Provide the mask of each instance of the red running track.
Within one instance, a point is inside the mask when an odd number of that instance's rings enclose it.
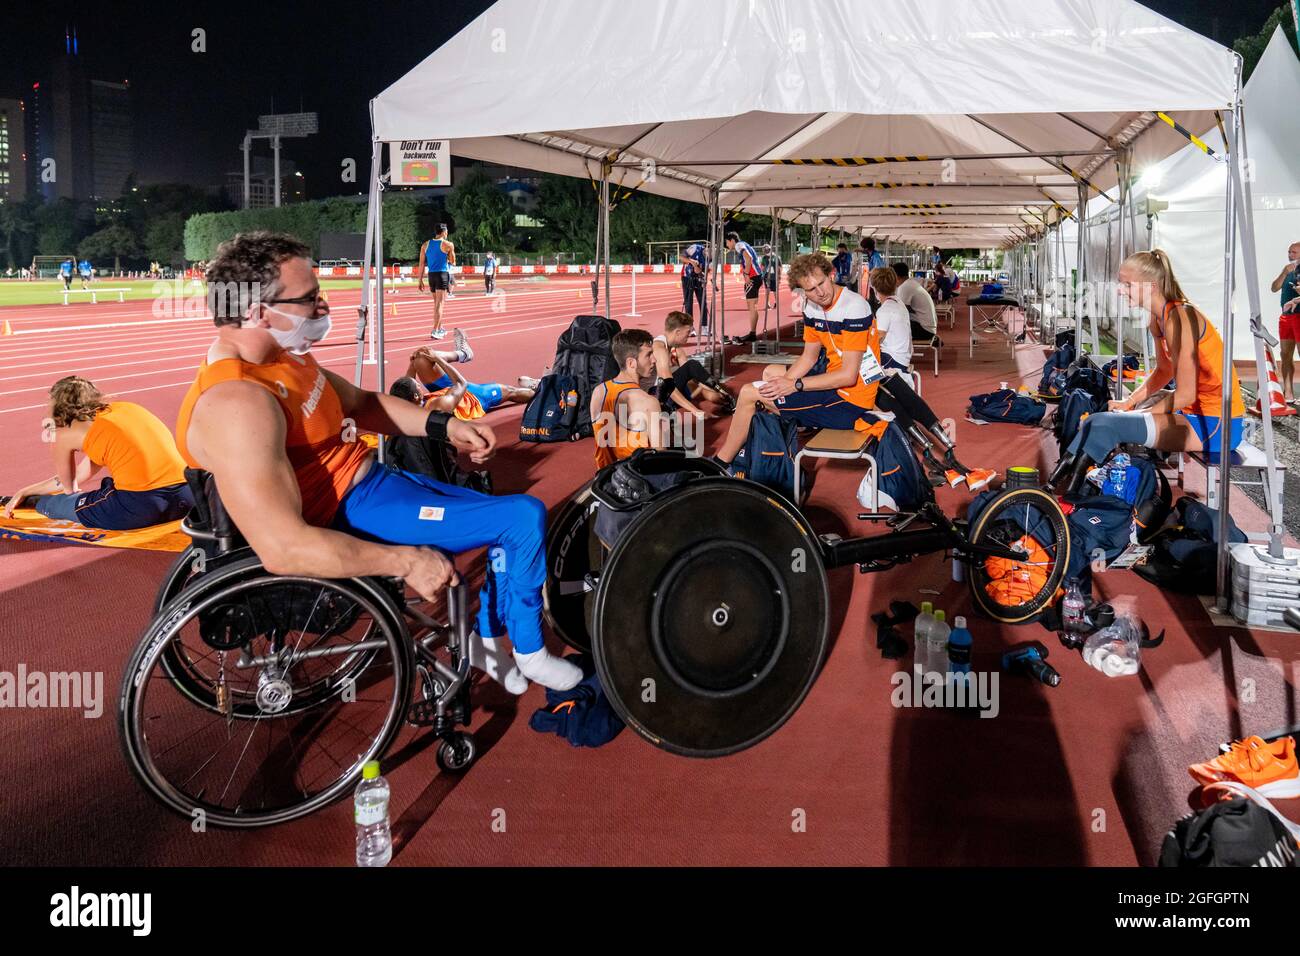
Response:
[[[744,753],[710,762],[660,753],[628,731],[600,750],[578,750],[527,729],[527,717],[544,700],[538,687],[517,701],[486,687],[477,691],[474,730],[484,753],[463,778],[438,773],[428,735],[405,730],[386,760],[396,843],[395,865],[581,864],[798,865],[1129,864],[1152,861],[1164,831],[1185,811],[1191,788],[1186,765],[1212,756],[1218,742],[1292,721],[1298,708],[1291,671],[1300,659],[1293,636],[1213,626],[1198,600],[1162,593],[1126,571],[1098,577],[1105,598],[1134,595],[1150,628],[1169,632],[1137,678],[1104,679],[1039,627],[1003,628],[972,616],[975,670],[996,671],[1001,650],[1020,640],[1043,639],[1065,680],[1052,690],[1013,676],[1003,679],[998,719],[982,720],[893,705],[894,678],[910,661],[881,661],[869,617],[895,599],[934,600],[952,614],[971,613],[969,597],[937,554],[881,574],[863,577],[846,568],[831,573],[833,648],[808,700],[779,733]],[[119,752],[114,711],[122,664],[148,621],[151,597],[170,555],[0,542],[0,670],[89,670],[103,673],[103,713],[95,720],[67,710],[0,710],[0,859],[12,864],[352,865],[354,829],[346,802],[270,832],[193,834],[189,824],[157,806],[137,785]],[[19,335],[0,339],[0,490],[49,471],[39,432],[44,391],[57,376],[75,371],[171,420],[212,330],[204,319],[156,321],[147,304],[5,310]],[[468,295],[449,303],[448,322],[469,330],[479,354],[468,370],[481,380],[537,373],[552,355],[555,335],[590,304],[578,282],[512,288],[499,314],[483,299]],[[1038,430],[962,423],[966,396],[1006,380],[1036,382],[1043,352],[991,343],[967,358],[960,324],[938,379],[924,375],[924,394],[940,416],[956,418],[962,457],[971,465],[1051,464],[1050,439]],[[529,491],[554,507],[592,474],[591,443],[537,447],[516,442],[518,408],[492,413],[502,448],[493,471],[502,492]],[[853,493],[861,472],[841,463],[823,463],[806,513],[819,531],[862,534]],[[427,341],[429,300],[403,291],[389,324],[389,375],[401,373],[408,350]],[[338,331],[320,351],[321,361],[348,375],[351,368],[349,294],[333,294]],[[675,279],[638,283],[639,324],[651,327],[680,300]],[[957,514],[970,496],[944,488],[939,503]],[[629,325],[627,287],[620,282],[613,313]],[[1255,697],[1238,700],[1248,681]],[[507,831],[493,829],[504,810]]]

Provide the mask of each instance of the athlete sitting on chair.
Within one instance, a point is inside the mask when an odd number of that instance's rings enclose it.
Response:
[[[620,370],[616,377],[597,386],[593,391],[590,408],[596,445],[595,462],[597,470],[629,457],[639,448],[664,448],[668,446],[668,435],[662,419],[660,401],[643,389],[643,382],[653,381],[654,369],[653,340],[649,333],[640,329],[627,329],[616,334],[612,341],[612,351]]]
[[[734,400],[697,360],[691,359],[680,363],[678,350],[686,346],[693,327],[692,317],[682,311],[672,311],[666,316],[663,334],[654,337],[652,343],[655,372],[659,381],[660,396],[665,412],[677,407],[690,414],[715,417],[696,406],[692,400],[702,398],[722,405],[729,411],[734,410]]]
[[[761,381],[745,384],[738,395],[736,412],[727,435],[715,458],[729,467],[746,442],[752,420],[759,404],[802,425],[820,428],[865,430],[877,419],[870,411],[875,407],[877,387],[883,375],[870,307],[859,293],[834,283],[832,263],[820,252],[795,257],[789,265],[788,280],[791,290],[802,292],[807,301],[804,311],[804,351],[791,366],[768,365]],[[828,369],[822,374],[808,375],[825,347]]]
[[[581,670],[544,649],[541,627],[545,505],[529,495],[488,496],[399,470],[377,461],[357,430],[447,439],[479,464],[492,456],[496,442],[490,427],[423,409],[399,398],[362,389],[318,365],[308,350],[328,333],[331,320],[305,245],[288,236],[256,231],[222,243],[207,270],[209,305],[218,332],[179,411],[176,440],[183,459],[212,473],[231,518],[270,573],[335,578],[370,575],[399,577],[430,601],[458,576],[447,555],[484,547],[493,549],[480,599],[476,638],[470,644],[471,660],[517,694],[527,689],[527,677],[553,689],[569,689],[581,681]],[[508,632],[518,668],[494,667],[497,639]]]

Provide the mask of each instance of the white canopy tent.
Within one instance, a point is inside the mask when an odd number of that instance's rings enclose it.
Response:
[[[716,249],[727,212],[742,209],[813,223],[813,228],[861,228],[914,244],[1012,246],[1097,196],[1124,201],[1131,169],[1157,162],[1186,142],[1151,112],[1160,109],[1197,134],[1214,126],[1216,110],[1239,117],[1239,57],[1131,0],[878,0],[868,8],[849,0],[652,0],[630,5],[587,0],[501,0],[372,101],[371,200],[367,255],[382,249],[383,142],[436,138],[450,141],[456,155],[599,181],[606,260],[610,188],[623,187],[708,204]],[[900,208],[901,203],[930,203],[924,210]],[[368,325],[364,303],[357,339]],[[374,330],[382,356],[382,320]],[[382,285],[375,292],[382,318]]]

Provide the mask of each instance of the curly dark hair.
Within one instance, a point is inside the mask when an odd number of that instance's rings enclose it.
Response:
[[[280,290],[280,266],[286,261],[296,258],[311,258],[311,248],[290,235],[265,231],[238,234],[218,246],[215,256],[207,263],[206,272],[208,308],[216,326],[240,324],[250,306],[260,299],[273,298]]]

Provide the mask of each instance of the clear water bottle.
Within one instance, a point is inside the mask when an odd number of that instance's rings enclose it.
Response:
[[[922,666],[923,670],[928,669],[928,633],[934,622],[933,607],[932,602],[924,601],[921,606],[921,612],[914,620],[914,663]]]
[[[390,794],[389,784],[380,774],[379,761],[369,761],[364,765],[362,779],[355,792],[354,799],[354,818],[356,825],[356,864],[361,867],[384,867],[390,862],[392,855],[392,843],[388,809]]]
[[[1087,602],[1081,590],[1077,579],[1071,579],[1067,591],[1062,600],[1062,619],[1065,630],[1071,632],[1077,632],[1082,630],[1084,625],[1084,615],[1086,610]]]
[[[1125,499],[1125,487],[1128,469],[1131,463],[1131,457],[1126,453],[1118,453],[1111,459],[1108,469],[1108,477],[1111,488],[1110,493],[1121,499]]]
[[[947,646],[951,627],[946,622],[946,613],[942,610],[935,610],[934,615],[935,620],[928,633],[927,671],[942,673],[947,671]]]
[[[966,626],[966,619],[962,616],[955,616],[954,625],[948,637],[947,644],[947,670],[951,673],[963,674],[971,672],[971,657],[973,638]]]

